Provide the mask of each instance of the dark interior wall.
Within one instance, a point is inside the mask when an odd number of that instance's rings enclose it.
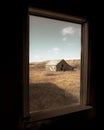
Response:
[[[1,24],[2,28],[1,33],[2,31],[1,42],[1,55],[0,70],[1,77],[0,75],[1,81],[1,85],[0,85],[2,89],[1,94],[2,103],[1,106],[1,122],[0,129],[14,129],[14,130],[18,129],[19,124],[21,124],[19,120],[23,120],[20,118],[22,110],[22,54],[23,46],[22,48],[23,38],[23,20],[25,7],[26,5],[19,0],[17,0],[12,1],[6,1],[2,3],[1,20],[2,23]]]
[[[69,14],[73,14],[86,17],[89,19],[90,33],[89,32],[90,42],[89,49],[91,49],[90,59],[91,61],[91,70],[90,83],[93,87],[91,93],[92,95],[90,103],[94,106],[95,110],[95,114],[94,119],[90,118],[92,112],[79,113],[71,115],[67,115],[35,123],[37,124],[31,129],[41,129],[68,128],[72,127],[77,128],[82,128],[86,127],[91,128],[96,128],[97,125],[100,124],[99,127],[101,126],[101,108],[102,104],[100,99],[101,99],[102,82],[101,77],[99,81],[99,77],[100,73],[99,70],[100,66],[97,58],[102,56],[101,52],[102,44],[98,47],[98,42],[100,41],[101,35],[98,35],[102,28],[99,28],[100,23],[101,25],[100,17],[102,13],[101,10],[95,10],[97,9],[95,8],[100,6],[99,2],[96,7],[95,2],[94,5],[90,5],[92,4],[86,0],[86,1],[81,2],[81,0],[77,1],[73,0],[69,2],[68,0],[61,1],[58,3],[51,1],[44,2],[39,0],[31,0],[28,2],[19,0],[15,0],[11,3],[7,2],[1,5],[5,8],[2,11],[2,17],[1,22],[2,22],[1,26],[3,27],[2,32],[1,47],[1,61],[0,66],[1,64],[0,70],[1,68],[1,84],[2,88],[1,95],[2,102],[1,107],[1,119],[2,121],[0,127],[3,129],[8,129],[21,130],[25,127],[23,126],[22,109],[22,79],[22,71],[23,61],[22,57],[23,51],[23,46],[24,24],[23,20],[26,15],[27,7],[29,5],[31,5],[35,7],[39,7],[51,10],[63,12]],[[101,14],[99,15],[96,14]]]

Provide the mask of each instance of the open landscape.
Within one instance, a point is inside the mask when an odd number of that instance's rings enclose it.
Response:
[[[50,71],[50,72],[45,70],[45,66],[48,61],[40,62],[33,62],[29,64],[29,93],[30,107],[30,111],[39,111],[47,109],[54,109],[59,107],[63,107],[63,106],[76,104],[80,103],[80,60],[68,60],[66,61],[69,65],[73,66],[74,69],[69,71]]]

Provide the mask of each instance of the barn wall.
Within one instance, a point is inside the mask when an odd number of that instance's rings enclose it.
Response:
[[[68,64],[63,60],[61,61],[56,65],[46,65],[46,71],[66,71],[73,70],[73,67]]]
[[[46,65],[46,71],[56,71],[56,66],[54,65]]]
[[[61,61],[57,66],[57,71],[68,71],[73,69],[73,67],[69,65],[64,61]]]

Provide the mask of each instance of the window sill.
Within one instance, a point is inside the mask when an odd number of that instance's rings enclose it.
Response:
[[[30,121],[30,123],[34,121],[38,121],[51,118],[53,117],[60,116],[67,114],[73,113],[86,110],[89,110],[93,108],[92,106],[84,105],[75,105],[71,106],[67,106],[60,108],[58,108],[50,110],[51,109],[42,111],[32,112],[30,114],[30,120],[28,120],[28,124]]]

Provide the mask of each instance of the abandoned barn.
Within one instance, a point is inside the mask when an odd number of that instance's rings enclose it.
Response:
[[[52,60],[47,63],[46,64],[46,71],[66,71],[73,70],[73,67],[67,63],[64,59],[60,60]]]

